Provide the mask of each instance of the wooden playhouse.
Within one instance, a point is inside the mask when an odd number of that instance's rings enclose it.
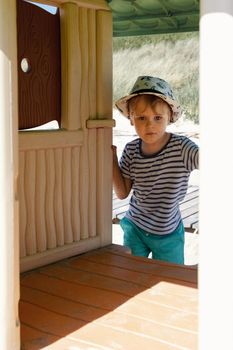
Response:
[[[67,0],[42,1],[46,5],[59,7],[59,12],[50,20],[41,8],[22,0],[0,0],[0,58],[1,86],[0,90],[1,144],[0,148],[1,170],[1,220],[0,263],[1,292],[0,303],[1,313],[0,350],[37,349],[121,349],[127,350],[140,348],[167,349],[180,348],[197,349],[197,272],[195,267],[179,266],[133,257],[122,247],[112,245],[112,182],[111,151],[113,119],[112,114],[112,35],[133,35],[198,30],[199,1],[167,1]],[[225,11],[233,12],[231,1],[226,1],[226,6],[206,0],[202,2],[202,15],[218,10],[218,6]],[[56,130],[29,130],[34,127],[55,119],[60,127]]]

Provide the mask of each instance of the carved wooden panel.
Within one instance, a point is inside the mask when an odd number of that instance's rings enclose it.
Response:
[[[80,212],[79,177],[77,171],[80,165],[80,146],[74,147],[47,148],[35,150],[20,151],[20,175],[19,179],[20,205],[20,253],[21,257],[43,252],[47,250],[59,247],[76,242],[83,238],[82,229],[80,226]]]
[[[19,129],[32,128],[56,119],[60,126],[61,116],[61,60],[60,37],[60,20],[59,11],[54,15],[35,5],[21,0],[17,0],[18,55],[18,76],[19,106]]]
[[[111,146],[112,142],[111,119],[112,110],[111,77],[112,72],[111,59],[111,31],[112,25],[110,12],[77,6],[73,3],[65,3],[60,7],[61,29],[62,75],[62,130],[54,131],[35,131],[19,133],[19,155],[20,241],[21,271],[25,271],[40,266],[111,243],[112,223],[112,155]]]

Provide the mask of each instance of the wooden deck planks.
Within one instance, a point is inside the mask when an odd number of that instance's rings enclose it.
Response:
[[[49,334],[46,332],[42,332],[37,329],[33,327],[28,326],[21,322],[20,328],[21,330],[21,350],[27,350],[25,349],[36,350],[45,348],[48,344],[54,344],[55,342],[60,340],[60,337]],[[20,308],[20,311],[22,311],[22,308]]]
[[[125,252],[124,247],[113,245],[100,249],[26,273],[21,276],[21,292],[20,311],[22,346],[23,350],[46,349],[82,349],[86,350],[111,349],[135,350],[140,349],[197,349],[197,272],[195,268],[169,264],[143,258],[134,257]]]
[[[152,259],[142,259],[141,257],[131,256],[125,256],[118,253],[110,252],[102,250],[101,252],[99,251],[94,252],[85,254],[85,258],[89,261],[95,262],[122,268],[128,270],[146,274],[150,274],[150,276],[154,276],[162,278],[171,278],[174,280],[178,280],[180,284],[181,282],[196,283],[196,270],[191,267],[181,266],[180,265],[164,263],[160,261],[156,261]]]

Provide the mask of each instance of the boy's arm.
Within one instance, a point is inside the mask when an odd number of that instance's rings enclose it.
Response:
[[[121,170],[118,163],[117,153],[117,149],[116,146],[112,146],[113,154],[113,184],[114,190],[116,194],[119,199],[123,199],[127,197],[129,194],[132,187],[132,183],[130,179],[124,178],[121,172]]]
[[[191,140],[187,138],[184,138],[182,144],[182,158],[186,169],[190,171],[192,171],[195,169],[199,169],[199,147],[196,143]]]

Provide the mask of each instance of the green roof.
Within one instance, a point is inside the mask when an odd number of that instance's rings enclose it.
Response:
[[[199,31],[199,0],[107,0],[109,5],[112,10],[113,18],[113,37],[155,34]]]

